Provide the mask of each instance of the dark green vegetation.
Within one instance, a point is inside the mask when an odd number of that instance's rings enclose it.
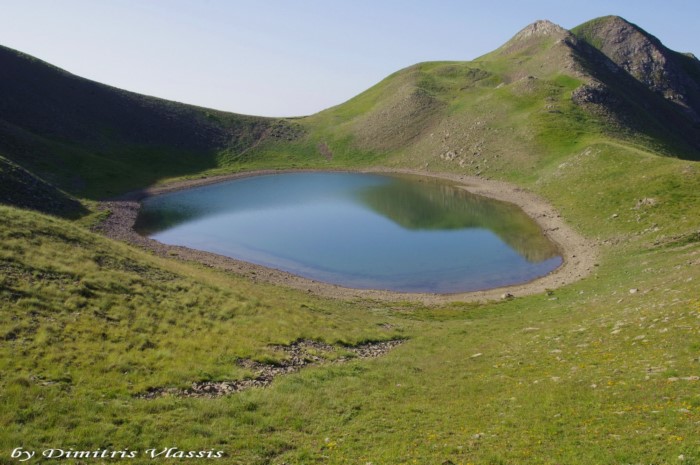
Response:
[[[230,114],[135,94],[83,79],[16,51],[0,46],[0,153],[70,193],[85,198],[97,198],[150,184],[158,179],[194,173],[219,166],[218,160],[230,153],[240,154],[266,139],[284,139],[296,137],[300,129],[286,121]]]
[[[486,304],[427,307],[411,304],[328,300],[148,254],[92,234],[83,227],[92,217],[74,223],[10,206],[1,209],[0,290],[2,351],[0,461],[7,463],[13,447],[96,449],[167,447],[226,450],[226,463],[480,463],[681,463],[700,463],[697,435],[700,423],[700,271],[700,174],[697,114],[698,61],[665,49],[654,37],[616,17],[584,24],[572,34],[546,22],[533,24],[495,52],[468,63],[423,63],[398,72],[349,102],[301,120],[279,121],[225,114],[134,95],[86,81],[7,49],[0,51],[0,155],[14,163],[2,162],[0,185],[15,182],[24,194],[1,197],[5,203],[38,209],[32,198],[50,197],[75,213],[67,193],[88,200],[174,177],[256,168],[396,166],[482,175],[511,181],[546,197],[577,230],[600,243],[601,258],[597,272],[577,283],[545,294]],[[134,399],[148,387],[244,377],[247,373],[235,364],[236,357],[275,358],[268,345],[303,338],[348,343],[399,336],[410,340],[380,359],[313,368],[276,380],[271,387],[216,399]],[[628,73],[624,63],[648,63],[639,75]]]

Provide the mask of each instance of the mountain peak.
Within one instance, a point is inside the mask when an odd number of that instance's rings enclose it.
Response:
[[[518,32],[498,50],[505,54],[517,53],[537,53],[544,42],[562,43],[571,41],[576,39],[569,31],[558,25],[548,20],[537,20]]]
[[[564,37],[570,35],[569,31],[558,25],[548,20],[537,20],[523,29],[514,36],[512,40],[520,40],[527,39],[531,37],[553,36],[558,37]]]
[[[589,42],[598,48],[605,46],[609,48],[619,45],[624,46],[624,44],[632,42],[636,45],[645,46],[643,47],[665,48],[657,38],[638,26],[619,16],[610,15],[594,19],[583,24],[573,29],[574,33],[579,36],[583,35],[587,39],[595,39]]]
[[[620,16],[614,15],[608,15],[596,18],[595,18],[583,24],[588,24],[595,23],[608,25],[612,27],[621,27],[619,28],[629,27],[642,30],[639,27]]]
[[[573,29],[575,35],[599,50],[617,65],[654,92],[679,105],[695,119],[700,121],[700,83],[694,76],[700,71],[700,67],[696,59],[670,50],[658,39],[638,26],[618,16],[605,16],[587,22]],[[687,69],[694,69],[693,73],[689,74]]]

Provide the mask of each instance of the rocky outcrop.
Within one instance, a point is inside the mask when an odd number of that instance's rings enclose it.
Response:
[[[580,105],[589,104],[612,106],[619,103],[619,99],[608,87],[601,83],[596,81],[581,86],[572,93],[572,99],[575,103]]]
[[[204,381],[192,383],[191,387],[185,389],[169,388],[153,388],[144,393],[138,395],[139,398],[151,399],[166,396],[191,397],[203,397],[210,398],[228,395],[248,389],[265,387],[271,384],[273,379],[281,375],[293,373],[305,367],[330,363],[328,357],[340,350],[347,353],[332,360],[332,363],[343,363],[355,358],[362,359],[380,357],[405,341],[400,339],[373,342],[347,347],[340,347],[312,340],[300,340],[289,345],[273,346],[274,349],[284,354],[286,359],[279,364],[262,363],[246,359],[240,359],[237,364],[254,372],[254,377],[240,380],[222,381]]]
[[[680,54],[665,47],[657,38],[635,25],[617,16],[609,16],[588,22],[572,30],[576,35],[598,49],[614,63],[649,89],[677,105],[679,109],[696,122],[700,122],[700,62],[691,54]]]

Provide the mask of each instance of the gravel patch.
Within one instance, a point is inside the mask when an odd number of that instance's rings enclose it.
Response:
[[[183,389],[162,387],[149,389],[147,392],[137,395],[138,398],[151,399],[167,396],[210,398],[223,396],[253,388],[263,388],[271,384],[276,377],[296,372],[303,368],[331,363],[338,364],[354,359],[363,359],[374,358],[384,355],[405,341],[398,339],[386,341],[372,342],[349,347],[340,347],[320,342],[307,340],[298,341],[288,345],[272,346],[277,351],[282,352],[285,356],[284,360],[278,364],[261,363],[248,359],[241,359],[237,362],[239,366],[252,370],[255,374],[252,378],[240,380],[222,381],[210,381],[194,382],[189,388]],[[328,357],[339,350],[350,353],[350,355],[345,355],[329,360]]]

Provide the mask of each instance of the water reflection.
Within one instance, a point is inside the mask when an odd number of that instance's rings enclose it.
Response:
[[[392,182],[367,188],[357,195],[369,207],[405,228],[413,230],[445,230],[475,228],[489,229],[496,234],[513,249],[530,262],[539,262],[558,256],[558,251],[554,246],[542,233],[540,228],[534,221],[515,205],[471,194],[465,190],[441,181],[422,178],[418,180],[397,178]]]
[[[354,195],[363,189],[387,183],[391,179],[383,176],[360,175],[350,176],[346,173],[288,173],[281,175],[265,175],[239,179],[160,195],[146,199],[139,212],[134,229],[141,234],[146,236],[175,227],[182,224],[223,214],[235,214],[252,211],[260,211],[297,206],[310,203],[329,202],[345,198],[355,200]]]
[[[140,234],[146,236],[150,235],[159,231],[165,230],[198,218],[204,217],[206,213],[199,209],[185,206],[169,205],[159,209],[153,208],[142,208],[139,212],[133,229]]]
[[[294,273],[312,279],[357,288],[387,289],[408,292],[463,292],[525,282],[548,273],[561,264],[561,258],[535,222],[514,205],[477,196],[443,181],[426,178],[350,173],[293,173],[253,177],[156,196],[145,200],[135,226],[140,233],[167,244],[183,245]]]

